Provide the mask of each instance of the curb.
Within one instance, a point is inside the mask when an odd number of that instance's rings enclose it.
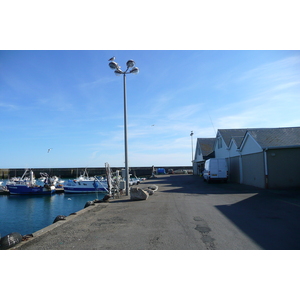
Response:
[[[106,208],[109,203],[110,202],[106,203],[96,203],[83,209],[78,211],[74,214],[72,214],[66,217],[65,220],[61,220],[54,223],[37,231],[33,233],[33,237],[19,243],[13,247],[6,250],[17,250],[24,245],[32,242],[49,232],[59,227],[69,221],[73,220],[74,218],[94,209],[98,206],[103,206],[103,208]]]

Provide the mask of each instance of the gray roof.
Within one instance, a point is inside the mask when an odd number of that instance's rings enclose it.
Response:
[[[216,138],[197,138],[197,143],[199,144],[203,157],[208,155],[212,153],[214,150],[214,145]]]
[[[230,143],[232,137],[240,137],[245,135],[247,131],[247,129],[218,129],[218,131],[221,135],[227,146],[228,147]]]
[[[300,127],[288,127],[284,128],[255,128],[233,129],[218,129],[219,133],[228,147],[232,138],[233,138],[238,148],[240,147],[243,139],[248,131],[252,136],[263,149],[268,148],[296,147],[300,146]]]
[[[245,136],[233,136],[232,139],[235,143],[237,147],[238,148],[239,148],[243,141],[244,137]]]
[[[294,147],[300,147],[300,127],[290,127],[286,128],[269,128],[251,129],[247,130],[251,135],[263,149],[267,148],[271,148]]]

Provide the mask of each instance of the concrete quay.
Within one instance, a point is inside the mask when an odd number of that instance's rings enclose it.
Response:
[[[106,176],[106,171],[105,167],[91,167],[87,168],[83,167],[75,167],[73,168],[31,168],[38,179],[40,173],[47,173],[51,176],[55,175],[61,178],[75,178],[84,173],[85,169],[87,169],[89,176]],[[24,173],[24,168],[19,168],[1,169],[0,167],[0,179],[7,179],[13,177],[21,177]],[[150,177],[152,174],[152,165],[147,167],[130,167],[130,173],[139,177]],[[163,166],[155,166],[155,168],[163,168],[167,171],[168,169],[179,170],[186,170],[184,169],[192,170],[191,166],[174,166],[176,167],[168,166],[169,167]],[[118,170],[121,170],[125,167],[111,167],[111,171],[114,172]]]
[[[203,181],[201,177],[185,174],[179,175],[161,175],[140,184],[140,188],[146,188],[151,185],[158,185],[158,190],[146,200],[140,201],[132,200],[128,197],[124,196],[119,199],[111,199],[109,203],[97,203],[78,212],[33,234],[34,236],[10,249],[27,250],[229,250],[300,249],[300,195],[299,190],[287,191],[270,191],[233,183],[215,183],[209,184]]]

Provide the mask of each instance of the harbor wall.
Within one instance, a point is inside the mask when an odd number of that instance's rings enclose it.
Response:
[[[37,179],[40,175],[40,172],[47,173],[51,176],[57,176],[61,178],[75,178],[84,173],[86,167],[80,167],[76,168],[31,168]],[[8,169],[0,169],[0,178],[5,179],[13,177],[18,177],[22,176],[25,170],[24,168],[10,168]],[[130,167],[129,171],[133,176],[142,177],[148,177],[152,175],[152,166],[150,167]],[[105,168],[94,168],[92,167],[87,169],[89,176],[101,176],[106,174]],[[168,166],[169,167],[161,166],[155,166],[155,168],[165,168],[166,173],[168,169],[173,169],[174,171],[184,169],[191,169],[191,166],[178,166],[174,167]],[[111,167],[111,171],[114,172],[118,170],[121,172],[122,167]]]

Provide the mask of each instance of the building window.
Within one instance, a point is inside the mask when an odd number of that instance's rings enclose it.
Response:
[[[222,138],[220,137],[218,137],[218,147],[219,149],[222,148]]]

